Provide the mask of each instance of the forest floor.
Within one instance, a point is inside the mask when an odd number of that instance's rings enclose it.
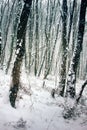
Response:
[[[9,75],[5,75],[0,69],[0,130],[44,130],[87,130],[87,88],[85,88],[82,99],[77,107],[76,112],[77,113],[76,116],[71,119],[64,119],[62,115],[65,103],[65,99],[56,95],[56,97],[54,98],[52,98],[50,93],[52,88],[54,88],[55,84],[55,78],[50,76],[47,80],[43,81],[42,78],[36,78],[31,75],[32,76],[26,77],[28,76],[24,73],[21,75],[23,75],[21,78],[22,89],[20,86],[20,92],[19,90],[18,97],[16,103],[16,109],[12,108],[9,102],[9,91],[11,83],[11,76]],[[84,81],[78,81],[77,86],[77,93],[78,93],[80,89],[83,82]],[[45,83],[44,85],[43,87],[43,83]]]

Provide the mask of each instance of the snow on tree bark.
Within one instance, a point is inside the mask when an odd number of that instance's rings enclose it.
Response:
[[[25,35],[26,27],[28,19],[29,13],[30,15],[30,10],[32,2],[32,0],[25,0],[24,3],[25,1],[24,7],[21,14],[20,21],[18,26],[17,35],[17,39],[16,54],[16,59],[14,63],[14,66],[12,72],[12,85],[10,91],[10,96],[9,94],[10,102],[12,107],[15,107],[15,102],[17,97],[17,93],[19,89],[20,77],[20,71],[23,58],[25,51]]]
[[[77,43],[74,50],[70,66],[67,79],[67,84],[66,88],[67,86],[66,91],[66,96],[70,96],[68,97],[73,98],[75,97],[75,90],[76,78],[76,74],[78,66],[78,65],[80,58],[80,54],[82,50],[83,37],[84,33],[85,23],[85,16],[86,12],[87,0],[81,0],[81,4],[80,13],[79,21],[78,36]]]

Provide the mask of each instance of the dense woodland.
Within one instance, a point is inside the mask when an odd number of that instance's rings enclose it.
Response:
[[[55,77],[55,79],[60,78],[54,82],[56,82],[54,88],[51,92],[52,97],[55,98],[55,94],[59,95],[66,98],[68,103],[69,98],[74,99],[75,103],[73,107],[68,108],[67,112],[63,114],[64,118],[68,118],[72,116],[74,110],[80,99],[83,91],[86,86],[87,82],[87,25],[87,0],[23,0],[0,0],[0,67],[6,74],[10,74],[12,77],[12,81],[9,92],[9,99],[12,107],[16,107],[15,106],[16,99],[20,84],[20,74],[24,69],[28,75],[33,75],[37,77],[42,77],[44,81],[51,75]],[[80,79],[85,81],[78,96],[76,94],[76,82]],[[43,85],[46,83],[43,81]],[[66,110],[67,106],[64,109]]]

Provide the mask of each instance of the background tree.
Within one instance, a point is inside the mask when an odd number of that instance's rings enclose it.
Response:
[[[18,2],[16,2],[15,7],[14,9],[16,13],[15,14],[17,15],[14,15],[13,20],[12,26],[13,24],[12,29],[12,33],[11,37],[12,35],[11,40],[10,51],[10,55],[8,61],[7,60],[6,74],[7,74],[10,67],[11,62],[12,60],[13,52],[14,48],[13,50],[14,46],[15,42],[16,42],[17,34],[16,35],[17,31],[18,23],[20,18],[21,8],[22,8],[22,4],[21,0],[18,0]],[[14,1],[13,4],[14,6]],[[12,7],[13,7],[13,6],[12,5]],[[15,8],[16,8],[16,9],[15,10]],[[11,11],[11,13],[12,13],[12,12]]]
[[[7,3],[2,0],[0,2],[0,64],[2,68],[1,61],[2,63],[2,49],[3,51],[2,47],[3,49],[2,40],[2,33],[3,35],[2,30],[2,23],[4,15],[5,10]]]
[[[39,46],[39,29],[38,31],[39,27],[38,28],[39,24],[38,26],[39,22],[39,18],[38,11],[38,0],[36,0],[36,22],[35,35],[36,35],[35,38],[35,64],[34,68],[35,66],[34,72],[36,76],[37,74],[37,73],[39,62],[39,52],[38,54]]]
[[[1,4],[0,7],[0,59],[1,59],[1,38],[2,40],[1,36],[2,38],[1,33]],[[0,61],[1,61],[1,60],[0,60]]]

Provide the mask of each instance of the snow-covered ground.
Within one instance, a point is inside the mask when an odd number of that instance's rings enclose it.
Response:
[[[40,78],[36,78],[32,76],[27,77],[25,74],[21,74],[23,75],[21,79],[22,85],[23,85],[18,94],[18,96],[16,104],[16,109],[15,109],[10,106],[9,99],[9,90],[11,81],[11,77],[9,75],[5,75],[1,70],[0,72],[0,130],[43,130],[87,130],[87,95],[86,97],[87,92],[85,88],[85,90],[82,102],[77,108],[77,113],[78,113],[76,117],[67,120],[62,117],[62,114],[65,102],[63,98],[59,97],[56,95],[55,99],[52,98],[50,93],[51,89],[51,88],[55,86],[55,82],[53,77],[52,79],[51,77],[47,80],[45,80],[45,84],[43,88],[43,83],[44,81]],[[82,82],[80,82],[76,85],[79,87],[81,86]],[[85,101],[84,99],[85,97]]]

